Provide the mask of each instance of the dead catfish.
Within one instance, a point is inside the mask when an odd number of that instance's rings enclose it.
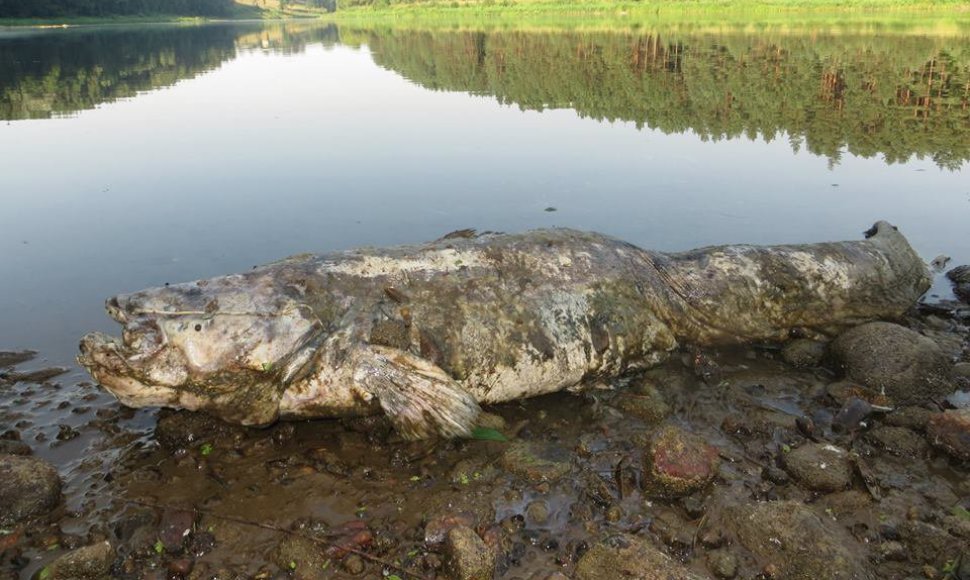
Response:
[[[424,245],[294,256],[244,273],[145,290],[108,299],[107,313],[124,327],[120,339],[95,332],[82,338],[79,362],[126,406],[161,406],[206,411],[234,424],[263,425],[282,419],[354,416],[384,412],[405,438],[467,435],[475,423],[479,406],[581,387],[659,364],[678,346],[786,340],[795,330],[825,335],[871,320],[900,316],[929,288],[930,276],[925,264],[893,225],[878,221],[860,241],[774,246],[729,245],[676,253],[652,252],[600,234],[563,229],[479,235],[467,230]]]

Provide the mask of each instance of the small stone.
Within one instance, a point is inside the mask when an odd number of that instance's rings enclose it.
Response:
[[[953,370],[953,376],[958,377],[966,378],[970,379],[970,362],[959,362],[954,365]]]
[[[193,511],[183,510],[168,509],[163,512],[160,520],[158,536],[166,551],[172,553],[181,553],[186,539],[191,533],[195,524],[196,516]]]
[[[645,487],[650,494],[666,497],[680,497],[706,487],[716,476],[719,463],[719,451],[699,437],[675,426],[666,426],[656,432],[644,457]]]
[[[922,437],[911,430],[903,427],[882,426],[869,431],[865,437],[867,441],[893,455],[904,457],[916,458],[923,457],[928,451],[928,445]]]
[[[653,546],[633,535],[624,534],[610,537],[594,545],[581,557],[576,566],[574,578],[578,580],[613,580],[620,578],[635,580],[655,580],[661,578],[694,579],[699,578],[695,574]]]
[[[895,541],[886,541],[879,545],[879,551],[882,558],[888,561],[904,561],[908,558],[908,554],[906,548],[901,542]]]
[[[17,455],[26,456],[31,455],[32,451],[30,446],[20,441],[0,439],[0,455]]]
[[[511,444],[500,459],[501,466],[508,471],[535,483],[557,481],[567,474],[571,468],[569,461],[570,453],[565,449],[549,444],[545,444],[523,441],[518,441]]]
[[[526,516],[528,521],[532,524],[542,526],[548,522],[550,514],[548,504],[543,500],[535,500],[530,502],[526,508]]]
[[[0,367],[10,367],[33,359],[36,355],[35,351],[25,350],[27,351],[0,351]]]
[[[639,418],[650,424],[658,424],[671,414],[671,409],[656,386],[651,382],[644,380],[627,391],[620,393],[615,400],[616,407],[625,413]]]
[[[494,576],[495,563],[493,555],[484,542],[472,529],[465,526],[457,526],[448,532],[444,545],[445,567],[455,580],[489,580]]]
[[[623,516],[623,511],[621,507],[614,505],[608,508],[605,513],[605,520],[611,523],[615,523],[621,520]]]
[[[48,577],[52,580],[93,580],[107,577],[115,557],[114,549],[108,541],[104,541],[95,544],[74,550],[59,557],[47,567],[49,573]]]
[[[821,516],[804,504],[793,501],[773,501],[768,502],[730,506],[725,513],[736,529],[737,537],[741,544],[763,561],[771,562],[776,568],[771,577],[800,578],[826,580],[833,580],[845,578],[867,578],[865,554],[841,526],[830,518]],[[783,563],[783,567],[778,568],[776,563]]]
[[[45,461],[37,458],[15,455],[0,455],[0,525],[7,525],[21,522],[47,513],[56,507],[60,501],[61,481],[56,469]]]
[[[914,406],[905,406],[897,409],[885,415],[882,420],[886,425],[900,427],[904,427],[919,431],[923,431],[928,423],[934,412],[922,407]]]
[[[184,411],[165,411],[160,412],[155,429],[155,437],[163,447],[172,450],[189,447],[206,442],[210,442],[216,438],[226,436],[233,432],[242,432],[241,428],[229,425],[204,413]]]
[[[349,554],[341,563],[342,569],[349,574],[354,575],[362,574],[365,568],[365,564],[362,558],[355,554]]]
[[[459,526],[473,527],[476,521],[474,515],[469,512],[460,512],[456,513],[447,513],[435,516],[429,519],[425,527],[424,541],[430,548],[439,545],[444,542],[448,532],[452,529]]]
[[[808,339],[795,339],[786,344],[782,351],[782,357],[785,362],[794,367],[799,368],[806,368],[818,366],[826,353],[827,343]]]
[[[505,419],[499,415],[485,412],[481,412],[476,421],[476,427],[491,429],[501,432],[505,430],[507,426]]]
[[[951,281],[953,285],[955,294],[965,302],[970,303],[970,265],[961,265],[950,270],[946,275]]]
[[[708,553],[707,558],[708,567],[714,576],[718,578],[730,580],[737,576],[738,568],[738,561],[736,556],[727,550],[719,549]]]
[[[883,391],[897,404],[919,404],[944,395],[953,390],[948,377],[949,364],[939,347],[934,341],[914,331],[899,325],[885,322],[872,322],[852,328],[832,341],[830,351],[834,358],[842,367],[848,377],[878,391]]]
[[[849,486],[852,478],[852,468],[847,451],[829,444],[810,443],[783,455],[782,458],[785,469],[805,487],[813,491],[828,493],[842,490]]]
[[[315,578],[324,567],[330,565],[330,559],[321,547],[311,539],[298,536],[287,536],[280,541],[273,556],[273,560],[281,569],[293,571],[297,576],[307,578]]]
[[[168,566],[168,570],[171,574],[181,576],[186,576],[192,571],[194,564],[193,560],[186,558],[182,558],[180,559],[172,560]]]
[[[949,410],[933,415],[927,425],[927,436],[931,444],[957,459],[970,462],[970,408]]]

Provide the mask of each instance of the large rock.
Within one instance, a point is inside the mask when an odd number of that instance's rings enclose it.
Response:
[[[738,539],[742,545],[761,559],[779,568],[779,578],[831,580],[872,578],[865,568],[865,553],[843,528],[829,518],[824,518],[805,505],[795,501],[777,501],[757,504],[745,504],[730,508],[727,513],[735,528]]]
[[[782,460],[785,470],[795,478],[803,486],[813,491],[829,493],[843,490],[850,485],[852,476],[852,468],[848,454],[845,450],[829,444],[809,443],[783,455]]]
[[[14,524],[46,513],[56,507],[60,500],[61,482],[57,471],[52,465],[38,458],[12,455],[0,455],[0,525]]]
[[[834,360],[840,364],[849,378],[880,391],[884,390],[895,404],[919,404],[952,391],[948,362],[936,343],[916,332],[896,324],[884,322],[870,322],[856,327],[842,334],[831,343],[830,352]]]
[[[927,435],[930,443],[956,458],[966,461],[970,461],[970,408],[965,408],[944,411],[931,417],[927,427]]]
[[[59,557],[47,567],[47,573],[41,576],[54,580],[99,580],[107,577],[115,557],[115,550],[107,540],[71,551]]]
[[[713,480],[717,473],[719,462],[719,454],[716,448],[706,443],[703,439],[680,428],[668,425],[658,430],[653,436],[644,458],[644,483],[646,491],[651,494],[664,497],[676,497],[686,495],[703,488]]]
[[[620,578],[635,580],[695,579],[699,577],[656,548],[633,535],[621,534],[609,538],[591,547],[581,558],[577,564],[574,576],[576,580],[612,580]]]

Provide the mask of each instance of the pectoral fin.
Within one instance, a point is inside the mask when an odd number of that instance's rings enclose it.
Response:
[[[441,368],[421,358],[399,349],[370,345],[359,352],[354,378],[355,382],[378,399],[380,405],[399,433],[407,439],[429,438],[438,435],[445,437],[458,437],[470,435],[480,411],[477,401]]]

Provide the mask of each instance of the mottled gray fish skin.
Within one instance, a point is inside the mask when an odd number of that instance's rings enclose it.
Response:
[[[677,254],[651,252],[603,235],[564,229],[541,230],[512,235],[459,232],[426,245],[296,256],[243,273],[142,291],[107,300],[108,314],[125,327],[121,339],[94,332],[82,338],[79,362],[126,406],[163,406],[207,411],[235,424],[264,425],[279,419],[351,416],[385,412],[405,438],[468,435],[482,405],[577,388],[659,364],[681,344],[711,345],[787,339],[795,328],[826,335],[869,320],[899,317],[930,287],[929,269],[893,225],[879,221],[861,241],[781,246],[720,245]]]

